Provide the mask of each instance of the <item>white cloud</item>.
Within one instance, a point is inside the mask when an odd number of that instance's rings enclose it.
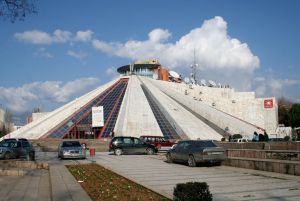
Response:
[[[52,39],[53,41],[59,43],[63,43],[67,42],[71,40],[72,33],[68,31],[65,31],[57,29],[57,30],[54,31]]]
[[[113,67],[106,69],[105,73],[108,75],[112,75],[116,74],[116,69]]]
[[[85,30],[87,31],[79,31],[76,33],[75,40],[78,41],[84,42],[88,42],[92,40],[93,31],[89,30]]]
[[[227,24],[222,17],[218,17],[218,16],[204,22],[201,27],[192,30],[174,43],[167,42],[171,35],[171,34],[168,30],[158,29],[152,30],[148,35],[148,39],[144,41],[130,40],[124,43],[112,42],[111,43],[99,40],[93,40],[93,46],[97,49],[108,54],[131,59],[159,58],[163,64],[171,68],[180,68],[188,66],[192,63],[194,55],[194,49],[196,53],[196,59],[202,69],[241,69],[245,71],[253,72],[260,65],[259,58],[253,54],[247,44],[239,41],[238,39],[230,37],[227,32]]]
[[[24,84],[23,86],[15,88],[8,88],[0,87],[0,102],[6,107],[15,113],[21,113],[26,111],[30,111],[34,107],[41,101],[45,101],[55,103],[64,103],[71,100],[71,99],[81,95],[89,90],[99,83],[99,79],[90,77],[91,78],[82,78],[64,83],[61,81],[55,81],[35,82],[28,84]]]
[[[114,67],[109,67],[111,68],[107,68],[105,72],[105,74],[111,77],[113,79],[111,80],[116,79],[119,75],[119,73],[118,73],[116,68]]]
[[[288,88],[296,86],[300,86],[300,80],[282,79],[276,79],[272,77],[266,77],[268,78],[262,77],[257,77],[256,79],[255,77],[256,84],[255,82],[256,88],[256,95],[261,97],[262,96],[273,96],[277,97],[282,96],[287,96],[287,94],[286,92]],[[288,97],[289,99],[293,99],[292,97]]]
[[[93,32],[91,30],[81,31],[77,31],[76,35],[74,37],[71,32],[64,30],[57,29],[52,33],[54,34],[50,34],[48,33],[43,31],[37,30],[26,31],[22,33],[15,33],[14,36],[17,40],[24,42],[35,44],[43,44],[62,43],[71,42],[75,41],[86,42],[93,40],[92,39]]]
[[[81,60],[87,57],[87,54],[83,52],[77,52],[70,50],[68,50],[67,55],[68,55],[77,59]]]
[[[50,35],[48,33],[36,30],[32,30],[34,31],[26,31],[22,33],[18,33],[14,34],[15,38],[16,38],[21,41],[26,42],[32,43],[35,44],[50,44],[52,43],[52,39]]]
[[[34,56],[42,58],[52,58],[55,57],[44,48],[39,48],[34,54]]]

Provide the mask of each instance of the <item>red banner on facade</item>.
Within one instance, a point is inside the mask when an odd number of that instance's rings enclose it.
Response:
[[[273,100],[271,99],[267,99],[269,100],[264,100],[264,108],[273,108]]]

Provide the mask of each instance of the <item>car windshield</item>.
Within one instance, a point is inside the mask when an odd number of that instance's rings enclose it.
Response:
[[[64,143],[63,141],[62,147],[81,147],[81,144],[77,141],[65,141]]]
[[[195,140],[194,145],[198,147],[198,146],[201,147],[216,147],[216,145],[211,141],[196,141]]]
[[[3,147],[12,147],[14,145],[15,141],[3,141],[5,142],[1,142],[0,146]]]

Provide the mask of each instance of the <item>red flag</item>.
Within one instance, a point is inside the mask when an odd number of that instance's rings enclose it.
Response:
[[[273,100],[271,99],[266,99],[268,100],[264,100],[264,108],[273,108]]]

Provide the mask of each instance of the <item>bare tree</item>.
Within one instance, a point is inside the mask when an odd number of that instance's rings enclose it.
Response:
[[[13,24],[16,20],[20,20],[23,21],[27,15],[32,14],[37,14],[36,3],[37,0],[0,0],[0,17],[2,17],[5,19],[9,19]]]
[[[7,109],[6,109],[4,117],[4,122],[7,123],[12,123],[12,113]]]

